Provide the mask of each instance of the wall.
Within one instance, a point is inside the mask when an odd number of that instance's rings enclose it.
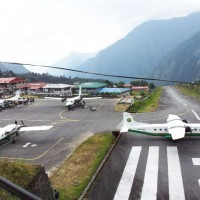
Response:
[[[33,179],[30,185],[25,188],[27,190],[39,197],[43,199],[44,200],[53,200],[54,198],[54,194],[52,186],[51,188],[51,183],[47,175],[43,166],[42,165],[40,169]]]

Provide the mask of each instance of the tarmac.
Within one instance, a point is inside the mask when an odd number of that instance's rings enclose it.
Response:
[[[85,108],[77,108],[73,111],[66,108],[64,103],[58,100],[45,100],[37,100],[32,104],[24,105],[20,105],[14,108],[7,109],[1,112],[0,127],[4,127],[5,125],[13,123],[17,120],[19,124],[21,119],[26,126],[49,125],[53,125],[53,128],[47,131],[31,131],[20,134],[16,139],[16,143],[5,141],[0,141],[0,158],[5,158],[9,160],[22,160],[29,163],[43,165],[48,173],[49,172],[59,166],[73,151],[76,148],[86,139],[96,133],[107,131],[113,131],[122,119],[122,114],[114,111],[113,108],[118,100],[116,99],[101,99],[85,100],[86,104]],[[94,112],[90,112],[90,107],[93,106],[98,109]]]

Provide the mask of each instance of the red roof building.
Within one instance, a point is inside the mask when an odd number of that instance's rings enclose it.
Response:
[[[149,91],[149,86],[134,86],[130,89],[132,89],[132,91]]]
[[[48,84],[43,82],[42,82],[40,83],[27,83],[18,85],[17,87],[20,91],[22,93],[30,93],[41,92],[43,91],[43,87]]]
[[[0,78],[0,89],[3,91],[9,91],[11,92],[16,89],[18,84],[21,84],[25,82],[26,81],[22,78],[18,77],[11,77],[9,78]]]
[[[131,88],[131,84],[124,84],[124,86],[122,87],[127,88]]]

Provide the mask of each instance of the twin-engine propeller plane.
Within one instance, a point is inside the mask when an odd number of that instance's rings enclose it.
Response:
[[[22,120],[22,125],[18,125],[16,120],[15,123],[16,124],[11,124],[4,126],[6,127],[0,128],[0,141],[3,140],[8,140],[13,142],[14,144],[15,142],[15,138],[18,136],[19,132],[33,131],[48,130],[52,128],[54,126],[25,126]]]
[[[51,97],[46,97],[44,98],[49,99],[62,100],[60,101],[65,102],[66,100],[66,104],[65,104],[69,111],[70,110],[74,110],[76,106],[77,107],[80,107],[80,105],[83,109],[85,106],[85,102],[84,100],[98,99],[102,97],[88,97],[84,98],[86,97],[83,98],[82,96],[81,87],[79,87],[79,92],[78,96],[77,96],[70,98],[61,98],[57,97],[59,98]]]
[[[171,114],[168,116],[167,123],[159,124],[152,124],[142,123],[134,121],[134,120],[130,113],[124,112],[123,115],[123,124],[122,128],[120,132],[132,132],[136,133],[149,135],[154,136],[162,136],[168,138],[172,138],[173,140],[177,140],[185,137],[186,136],[200,136],[200,123],[188,123],[188,121],[187,120],[183,120],[177,116]]]
[[[60,101],[64,102],[66,99],[66,106],[69,110],[72,109],[73,111],[74,107],[78,106],[82,106],[83,109],[85,104],[85,103],[82,97],[80,96],[82,95],[81,92],[81,86],[79,89],[79,92],[78,96],[70,98],[65,98]]]

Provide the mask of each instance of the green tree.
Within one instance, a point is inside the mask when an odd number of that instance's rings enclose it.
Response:
[[[123,88],[125,83],[122,81],[118,82],[116,85],[118,86],[116,87]]]

